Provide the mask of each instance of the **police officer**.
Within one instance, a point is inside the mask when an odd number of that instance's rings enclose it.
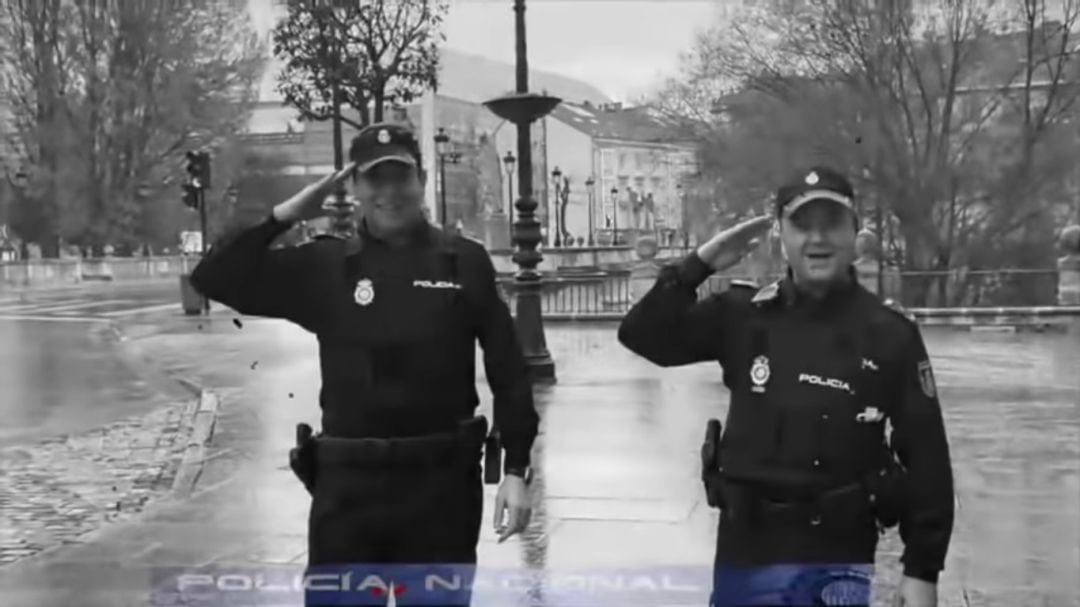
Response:
[[[840,173],[821,166],[800,174],[776,193],[776,222],[788,269],[786,277],[761,289],[737,285],[699,302],[695,290],[714,272],[732,267],[775,222],[771,216],[758,217],[718,234],[679,264],[664,268],[654,286],[630,311],[619,328],[619,342],[634,352],[663,367],[718,360],[732,398],[712,469],[704,471],[711,502],[720,507],[712,605],[824,604],[824,595],[855,587],[859,603],[869,603],[869,577],[880,532],[897,523],[904,543],[903,576],[895,604],[911,607],[936,606],[938,574],[943,569],[954,518],[953,480],[947,440],[931,367],[917,323],[896,305],[884,303],[857,283],[853,268],[858,220],[853,205],[853,188]]]
[[[300,465],[293,466],[313,494],[309,523],[309,572],[325,565],[401,563],[475,565],[483,502],[481,456],[487,432],[485,419],[473,416],[478,400],[475,384],[476,341],[483,347],[486,375],[494,396],[494,424],[505,450],[504,478],[496,497],[495,525],[501,541],[525,528],[530,508],[526,493],[531,448],[539,427],[526,366],[509,310],[497,293],[493,263],[481,243],[440,231],[423,218],[424,175],[417,138],[406,127],[377,123],[362,130],[350,144],[350,166],[304,189],[276,207],[263,222],[216,245],[194,271],[190,282],[200,293],[243,314],[286,319],[316,335],[320,349],[322,433],[311,439],[301,435]],[[297,247],[270,249],[271,242],[295,223],[324,215],[323,203],[336,185],[348,180],[360,205],[359,237],[351,241],[325,237]],[[447,603],[467,605],[472,598],[465,592]],[[397,596],[397,605],[409,604],[408,596]]]

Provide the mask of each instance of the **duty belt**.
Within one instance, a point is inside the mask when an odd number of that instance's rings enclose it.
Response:
[[[723,491],[727,507],[733,519],[739,519],[749,523],[770,525],[775,524],[806,525],[817,526],[824,522],[846,527],[856,523],[861,519],[871,520],[872,515],[866,489],[861,483],[855,482],[824,491],[809,499],[774,500],[752,487],[737,483],[725,482]]]
[[[321,435],[315,439],[315,457],[319,467],[334,466],[429,467],[453,465],[465,458],[479,458],[487,432],[487,420],[482,415],[462,423],[458,431],[412,437],[388,438],[346,438]]]

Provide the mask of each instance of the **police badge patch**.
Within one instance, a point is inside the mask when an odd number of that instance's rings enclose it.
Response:
[[[918,363],[917,367],[918,369],[919,382],[924,395],[930,398],[936,398],[936,386],[930,360],[926,360]]]
[[[374,295],[374,290],[372,281],[369,279],[362,279],[357,282],[354,294],[354,300],[358,305],[365,306],[369,305],[373,301]]]
[[[764,386],[767,382],[771,374],[769,366],[768,358],[764,356],[759,356],[754,359],[750,372],[751,379],[754,385],[751,390],[756,393],[763,393],[765,390]]]

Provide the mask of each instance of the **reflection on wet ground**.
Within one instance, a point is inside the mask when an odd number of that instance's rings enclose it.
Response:
[[[160,386],[139,375],[119,356],[115,345],[106,337],[103,325],[37,322],[15,322],[0,320],[0,414],[4,421],[0,429],[0,448],[101,426],[128,415],[148,412],[165,404]]]

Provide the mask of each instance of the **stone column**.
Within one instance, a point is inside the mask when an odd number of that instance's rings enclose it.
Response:
[[[1080,306],[1080,225],[1072,225],[1064,228],[1059,241],[1059,246],[1064,255],[1058,261],[1059,278],[1058,297],[1058,305],[1065,306]]]

